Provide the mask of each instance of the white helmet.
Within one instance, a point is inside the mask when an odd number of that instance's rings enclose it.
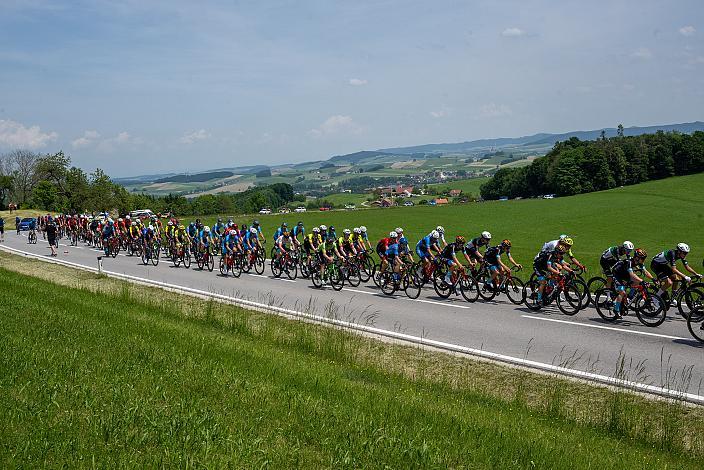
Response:
[[[123,219],[122,218],[118,218],[118,222],[123,222]]]
[[[325,225],[320,225],[320,230],[323,231],[327,231],[327,226]]]
[[[210,231],[210,227],[208,226],[204,226],[204,231],[207,233],[211,232]]]
[[[350,233],[352,232],[348,229],[344,229],[343,232],[343,234],[348,235],[352,234]]]
[[[483,231],[481,234],[481,237],[487,240],[490,240],[492,237],[491,233],[487,231]]]
[[[112,218],[108,218],[108,222],[111,223],[113,223],[113,219]]]
[[[562,241],[566,240],[568,237],[569,236],[565,234],[561,234],[559,237],[559,240]]]
[[[150,224],[148,227],[149,231],[154,231],[154,227]]]
[[[259,233],[258,232],[256,227],[250,227],[250,233],[255,234]]]
[[[431,233],[431,238],[435,239],[439,239],[440,238],[440,234],[439,231],[435,230],[434,229]]]
[[[392,238],[397,238],[398,234],[396,231],[392,231],[389,233],[389,237]]]
[[[361,226],[360,229],[362,233],[366,233],[367,231],[367,230],[366,226]]]
[[[357,227],[356,226],[353,230],[353,231],[355,234],[359,234],[361,233],[361,229]]]
[[[312,233],[319,233],[320,231],[321,230],[317,227],[313,227],[312,231],[314,232]]]
[[[678,243],[677,246],[677,248],[680,252],[685,253],[685,254],[690,252],[690,248],[688,244],[684,243]]]
[[[132,219],[131,218],[131,217],[129,214],[124,217],[128,220]]]
[[[444,227],[440,226],[438,226],[437,225],[436,230],[439,234],[444,234],[445,232],[445,231]]]
[[[131,224],[131,226],[136,226],[137,224],[137,222],[136,221],[132,221]]]
[[[403,228],[399,227],[398,226],[395,230],[398,234],[402,234],[403,232]]]
[[[626,250],[630,252],[631,251],[634,249],[634,245],[632,242],[628,241],[624,241],[622,245],[622,247]]]
[[[172,226],[173,224],[173,223],[170,219],[167,223],[168,226]]]

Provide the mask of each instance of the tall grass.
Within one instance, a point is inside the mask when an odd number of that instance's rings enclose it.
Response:
[[[0,269],[0,417],[0,460],[4,466],[86,466],[331,467],[474,467],[609,468],[698,467],[703,454],[701,413],[673,404],[653,403],[636,396],[443,355],[416,349],[385,344],[339,330],[268,316],[225,305],[110,280],[100,282],[112,290],[110,295],[85,288],[68,288]],[[669,416],[665,428],[660,424],[657,411]]]

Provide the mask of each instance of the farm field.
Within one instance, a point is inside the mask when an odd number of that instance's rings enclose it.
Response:
[[[3,217],[5,221],[5,228],[6,232],[12,230],[16,230],[15,219],[16,215],[20,217],[20,219],[27,217],[36,217],[42,214],[42,212],[38,210],[34,209],[21,209],[15,211],[11,214],[6,210],[0,210],[0,217]]]
[[[336,330],[213,303],[8,255],[0,260],[0,304],[5,307],[0,320],[0,362],[5,373],[0,385],[1,461],[5,467],[33,466],[106,467],[146,466],[396,468],[439,467],[552,468],[698,468],[704,451],[700,410],[540,374],[384,343]],[[38,303],[37,299],[52,298],[51,310]]]
[[[590,272],[600,273],[598,261],[603,250],[627,239],[646,249],[650,257],[684,240],[693,248],[689,258],[695,269],[701,269],[704,252],[704,207],[699,196],[704,184],[704,173],[644,183],[605,191],[549,200],[537,199],[498,201],[441,206],[422,206],[325,212],[311,211],[304,214],[257,216],[265,228],[265,235],[269,238],[280,223],[302,220],[308,228],[321,224],[334,225],[340,231],[345,227],[367,226],[372,240],[376,241],[398,226],[402,226],[412,244],[439,224],[446,228],[449,239],[460,233],[468,237],[478,236],[481,231],[489,230],[497,241],[507,237],[512,240],[514,258],[529,268],[535,255],[545,241],[554,239],[564,232],[575,240],[574,252],[578,259],[586,264]]]

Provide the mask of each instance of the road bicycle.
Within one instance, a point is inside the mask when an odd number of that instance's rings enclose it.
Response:
[[[650,291],[648,283],[642,283],[635,286],[631,286],[627,288],[627,294],[621,306],[619,314],[614,310],[615,302],[614,300],[617,296],[617,291],[609,289],[601,289],[596,292],[594,296],[594,300],[598,314],[605,320],[611,322],[615,321],[621,317],[627,315],[630,310],[635,311],[637,317],[642,324],[649,327],[656,327],[663,323],[666,317],[666,311],[663,299]]]
[[[316,288],[322,288],[324,284],[328,283],[335,291],[340,291],[344,285],[344,276],[339,265],[335,262],[326,262],[322,270],[322,274],[320,268],[321,264],[320,261],[316,260],[312,263],[310,276],[313,284]]]
[[[196,263],[199,269],[202,270],[206,268],[211,272],[214,270],[214,257],[211,253],[209,248],[201,246],[198,250],[195,256],[196,258]]]
[[[458,269],[449,273],[449,280],[447,273],[443,276],[435,276],[433,279],[433,287],[438,296],[442,298],[449,298],[451,294],[460,295],[468,302],[475,302],[479,297],[479,287],[476,280],[471,275],[465,266],[459,265]]]
[[[232,254],[228,253],[221,257],[219,263],[219,270],[223,276],[227,276],[228,272],[232,273],[235,278],[240,278],[242,271],[242,261],[243,259],[241,253],[234,253]]]
[[[264,271],[265,262],[265,258],[259,255],[258,252],[262,251],[257,248],[247,250],[244,261],[242,264],[242,272],[249,273],[253,267],[257,274],[262,275]]]
[[[485,300],[491,300],[500,293],[505,293],[511,303],[518,305],[524,303],[526,293],[524,281],[512,274],[521,270],[518,266],[507,272],[500,274],[501,280],[498,286],[495,286],[492,276],[488,270],[484,270],[484,272],[477,281],[478,287],[478,294]]]
[[[298,266],[294,257],[292,255],[290,250],[280,254],[274,253],[270,263],[271,271],[275,278],[279,278],[284,272],[289,279],[294,280],[296,279],[298,272]]]
[[[155,240],[150,242],[145,242],[145,246],[143,248],[141,256],[142,261],[145,266],[151,262],[152,266],[157,266],[159,263],[159,254],[161,246],[159,242]]]
[[[31,244],[36,244],[37,242],[37,238],[36,233],[34,230],[30,230],[28,234],[28,243]]]
[[[575,315],[582,307],[582,291],[578,285],[579,280],[575,279],[574,273],[570,272],[564,274],[558,274],[557,279],[553,278],[548,279],[544,287],[542,296],[539,298],[540,281],[538,281],[537,277],[525,284],[525,304],[531,310],[538,311],[554,302],[556,303],[560,311],[566,315]]]
[[[179,267],[182,263],[185,268],[190,268],[191,264],[191,256],[190,251],[187,245],[180,243],[176,243],[171,254],[171,259],[174,266]]]

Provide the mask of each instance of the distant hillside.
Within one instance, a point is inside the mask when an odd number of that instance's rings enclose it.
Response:
[[[184,174],[166,177],[153,181],[153,183],[184,183],[203,182],[230,177],[234,175],[234,173],[230,171],[216,171],[210,172],[189,175],[191,174]]]
[[[600,136],[602,129],[587,131],[575,131],[567,133],[555,134],[541,133],[527,136],[511,138],[484,139],[457,143],[429,144],[416,146],[379,149],[379,153],[401,154],[408,155],[419,152],[432,153],[466,152],[483,148],[492,147],[537,145],[552,145],[557,142],[567,140],[572,137],[576,137],[582,140],[593,140]],[[629,127],[624,129],[624,134],[628,136],[635,136],[654,133],[659,130],[666,131],[676,131],[689,134],[695,131],[704,131],[704,122],[697,121],[691,123],[671,124],[643,127]],[[616,128],[603,129],[609,137],[616,135]]]
[[[384,155],[392,156],[392,154],[387,152],[377,151],[361,151],[355,153],[343,155],[334,156],[329,159],[329,161],[336,162],[345,162],[354,164],[367,159],[374,158],[380,156],[386,156]]]

